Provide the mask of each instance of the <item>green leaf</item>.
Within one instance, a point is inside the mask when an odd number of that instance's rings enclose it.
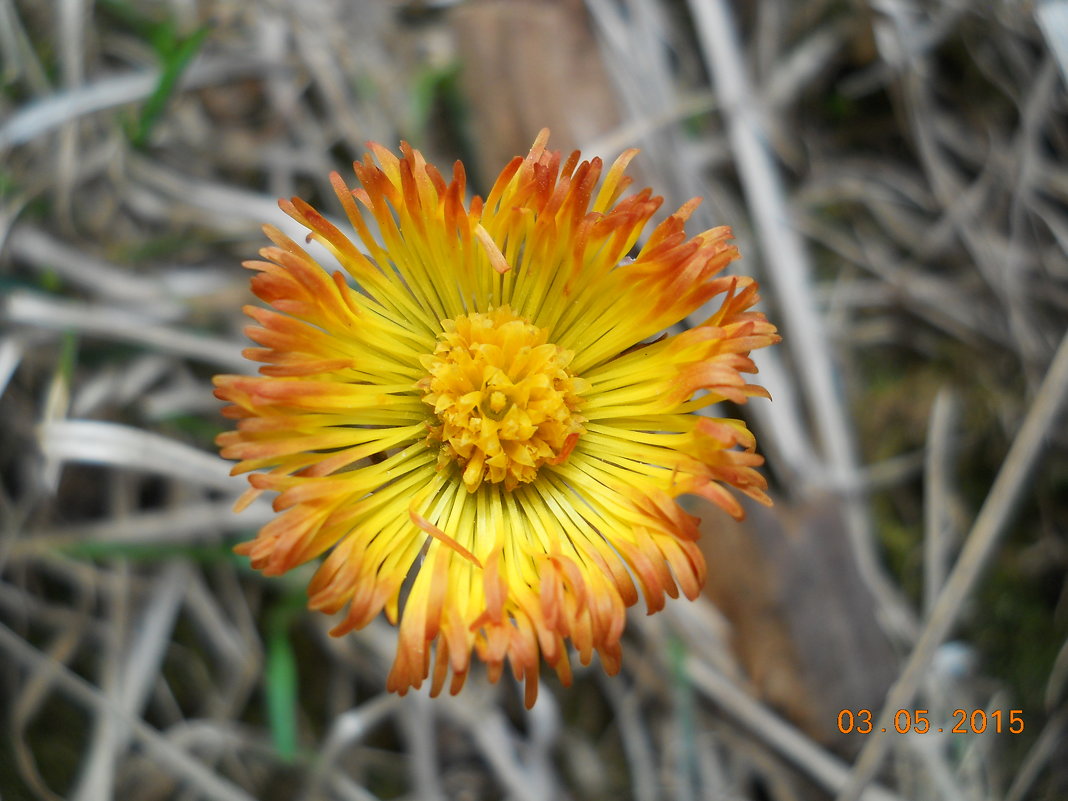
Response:
[[[240,566],[246,566],[247,560],[232,553],[232,544],[227,542],[193,545],[171,543],[149,544],[135,543],[86,541],[63,546],[60,550],[71,558],[86,559],[101,559],[122,558],[138,562],[158,562],[181,558],[202,563],[211,563],[231,561]]]
[[[105,12],[123,24],[131,31],[146,39],[151,40],[154,29],[158,23],[131,4],[122,0],[97,0],[97,5]]]
[[[59,363],[59,369],[68,386],[72,384],[74,369],[77,362],[78,344],[78,337],[73,331],[65,331],[62,336]]]
[[[268,718],[275,749],[283,760],[290,762],[295,759],[297,751],[297,739],[298,679],[296,659],[289,636],[289,629],[295,610],[288,604],[282,604],[272,610],[267,623],[267,646],[265,678]]]
[[[199,51],[211,31],[210,26],[201,27],[188,37],[181,39],[177,38],[172,28],[165,23],[156,27],[151,43],[156,47],[162,62],[162,70],[159,81],[155,89],[142,106],[136,126],[131,136],[132,145],[142,148],[147,144],[151,131],[162,115],[177,86],[182,74]]]

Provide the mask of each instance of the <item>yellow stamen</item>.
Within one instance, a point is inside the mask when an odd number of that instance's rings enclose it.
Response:
[[[419,383],[424,402],[433,408],[437,421],[431,425],[430,442],[440,442],[439,467],[455,461],[463,470],[462,477],[468,492],[474,492],[484,480],[504,484],[507,491],[534,480],[540,465],[565,458],[584,428],[584,418],[577,413],[587,383],[567,370],[574,354],[547,341],[548,333],[503,306],[487,313],[473,313],[442,322],[444,330],[433,354],[422,359],[429,374]]]

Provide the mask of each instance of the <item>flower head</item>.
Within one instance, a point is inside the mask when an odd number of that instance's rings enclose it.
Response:
[[[401,631],[388,687],[401,693],[431,677],[433,691],[461,689],[475,651],[496,681],[507,658],[532,705],[542,658],[569,681],[568,640],[586,665],[596,650],[609,673],[618,670],[625,609],[643,596],[651,613],[680,592],[694,599],[706,575],[694,519],[674,499],[686,493],[704,496],[738,518],[743,510],[726,486],[767,503],[753,437],[741,421],[693,414],[711,404],[767,394],[742,376],[756,371],[748,352],[778,340],[775,330],[758,311],[756,282],[721,272],[738,254],[725,227],[687,238],[682,228],[697,202],[688,203],[652,230],[634,259],[627,257],[662,201],[646,190],[624,197],[629,150],[601,178],[602,163],[548,151],[544,130],[526,157],[512,160],[485,198],[465,203],[465,173],[458,162],[449,182],[405,143],[400,158],[376,143],[354,169],[361,188],[350,189],[336,173],[331,182],[363,249],[298,197],[280,204],[345,270],[327,273],[305,250],[272,226],[265,229],[273,244],[251,263],[253,291],[272,308],[246,307],[261,376],[218,375],[216,391],[238,428],[219,437],[223,457],[238,460],[234,473],[251,472],[244,504],[261,491],[274,491],[278,516],[238,550],[269,576],[325,555],[309,587],[310,607],[341,616],[334,635],[361,628],[382,611]],[[680,334],[661,333],[713,299],[719,306],[710,318]]]

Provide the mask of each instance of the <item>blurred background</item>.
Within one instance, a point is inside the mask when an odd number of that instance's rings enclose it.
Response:
[[[1061,412],[1068,383],[1068,93],[1068,2],[933,0],[301,0],[0,0],[0,799],[516,799],[745,799],[1062,799],[1068,796],[1068,427]],[[756,432],[777,505],[738,524],[697,503],[710,570],[706,599],[650,617],[631,611],[620,676],[580,668],[569,690],[549,679],[530,713],[510,677],[493,687],[477,671],[457,699],[383,693],[396,633],[382,621],[343,639],[328,638],[329,618],[304,611],[306,571],[265,580],[229,551],[270,517],[266,504],[234,516],[229,508],[244,484],[216,454],[212,438],[226,427],[209,387],[213,373],[253,370],[240,356],[248,274],[238,266],[265,243],[259,224],[289,225],[274,200],[296,194],[338,216],[327,176],[363,156],[365,141],[411,142],[444,171],[462,157],[478,192],[547,125],[554,148],[612,159],[627,146],[643,149],[631,172],[666,198],[664,214],[694,195],[705,199],[688,230],[731,224],[745,258],[736,268],[757,277],[784,344],[759,354],[760,378],[776,398],[739,409]]]

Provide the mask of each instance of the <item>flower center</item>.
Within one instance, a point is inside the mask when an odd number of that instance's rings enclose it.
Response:
[[[438,423],[430,426],[429,442],[440,442],[439,468],[454,460],[463,468],[463,481],[471,493],[485,480],[503,484],[509,490],[534,480],[541,464],[565,461],[583,429],[584,418],[576,412],[581,402],[580,394],[589,384],[566,369],[574,353],[547,342],[548,332],[515,315],[507,305],[486,313],[474,313],[443,321],[444,330],[433,354],[421,358],[429,374],[417,384],[424,392],[423,401],[433,407]]]

